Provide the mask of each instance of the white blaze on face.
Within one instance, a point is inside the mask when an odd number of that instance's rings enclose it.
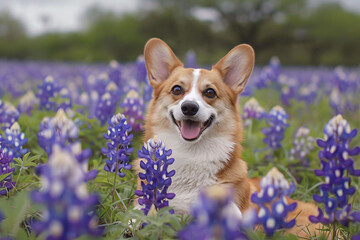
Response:
[[[191,101],[196,102],[199,106],[199,111],[195,114],[194,118],[198,121],[200,122],[204,122],[208,120],[209,119],[211,115],[216,115],[216,111],[210,105],[205,102],[199,89],[198,83],[200,75],[200,69],[194,69],[193,74],[193,79],[190,91],[184,97],[179,103],[172,107],[171,108],[170,110],[172,110],[174,115],[175,119],[179,121],[183,119],[184,118],[184,114],[182,113],[181,106],[185,101]]]
[[[200,105],[201,104],[201,100],[203,100],[198,90],[197,84],[198,86],[198,81],[200,74],[200,69],[194,69],[193,74],[193,79],[191,88],[190,92],[186,95],[180,103],[181,104],[185,101],[193,101]]]

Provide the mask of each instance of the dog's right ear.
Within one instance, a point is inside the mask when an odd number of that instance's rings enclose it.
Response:
[[[146,43],[144,51],[145,60],[149,81],[152,86],[155,87],[167,79],[171,73],[175,68],[183,65],[179,59],[175,55],[168,45],[160,39],[156,38],[152,38]]]

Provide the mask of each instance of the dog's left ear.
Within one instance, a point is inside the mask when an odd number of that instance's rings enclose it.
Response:
[[[232,49],[229,53],[218,62],[213,68],[219,71],[222,76],[224,82],[236,92],[240,93],[243,91],[254,66],[254,61],[255,57],[253,48],[249,45],[245,44],[241,44]]]

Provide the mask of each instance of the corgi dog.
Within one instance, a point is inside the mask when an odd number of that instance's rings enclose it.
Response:
[[[153,89],[153,98],[149,106],[146,119],[144,140],[145,142],[156,135],[160,139],[165,143],[167,149],[172,149],[172,156],[176,161],[168,168],[175,169],[176,173],[172,178],[172,184],[167,191],[177,194],[169,203],[178,214],[189,214],[191,206],[196,202],[201,189],[216,185],[233,188],[234,194],[233,206],[232,212],[240,217],[245,210],[256,207],[250,201],[250,195],[259,189],[259,179],[248,179],[248,170],[246,162],[241,157],[242,123],[238,108],[238,95],[243,91],[253,69],[255,56],[252,47],[246,44],[236,46],[209,70],[203,69],[184,68],[181,62],[166,43],[159,39],[153,38],[148,41],[145,47],[144,54],[149,81]],[[303,227],[309,229],[312,234],[316,226],[309,224],[308,215],[317,215],[317,208],[314,204],[298,202],[298,207],[289,218],[297,217],[297,226],[288,231],[301,236],[307,236],[308,230],[304,231]],[[136,159],[134,166],[135,170],[140,172],[140,159]],[[140,189],[140,179],[138,179],[138,189]]]

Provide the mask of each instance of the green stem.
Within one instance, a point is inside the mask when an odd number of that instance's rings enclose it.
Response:
[[[332,239],[335,240],[336,238],[336,225],[334,222],[333,227],[333,232],[332,230],[333,234]]]
[[[22,170],[22,168],[20,168],[19,173],[16,180],[15,185],[16,186],[18,184],[19,178],[21,174]]]
[[[155,210],[158,211],[158,210],[155,204],[156,202],[156,198],[157,196],[156,191],[156,187],[154,190],[154,197],[155,203],[154,201]]]
[[[115,199],[116,183],[116,178],[118,174],[118,166],[119,164],[117,154],[116,155],[116,164],[115,173],[113,185],[112,199],[112,203],[114,203]]]

